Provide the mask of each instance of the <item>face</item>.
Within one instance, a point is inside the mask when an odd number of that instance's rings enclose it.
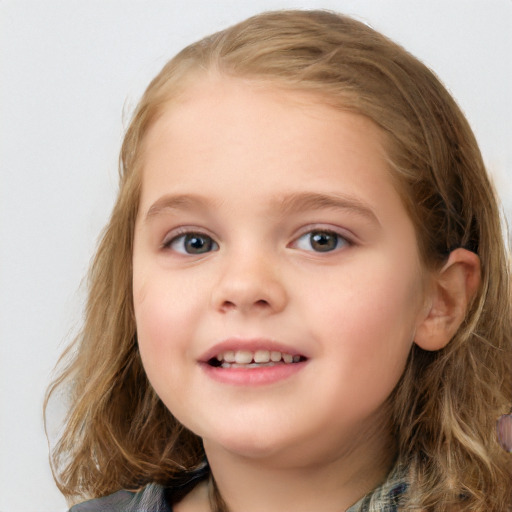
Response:
[[[141,357],[152,386],[172,413],[209,445],[249,457],[291,457],[307,453],[312,458],[336,456],[354,448],[360,431],[380,421],[383,405],[401,376],[417,328],[424,317],[424,275],[419,260],[414,228],[387,171],[382,134],[372,122],[355,114],[338,111],[305,92],[286,92],[226,79],[204,80],[167,108],[146,137],[140,206],[135,231],[133,262],[134,306]]]

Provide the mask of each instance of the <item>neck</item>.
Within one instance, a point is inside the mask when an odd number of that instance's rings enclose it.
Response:
[[[321,510],[327,512],[339,512],[344,511],[377,486],[383,481],[390,469],[393,461],[394,451],[390,437],[380,435],[365,439],[364,443],[317,460],[306,457],[302,459],[285,453],[277,453],[272,456],[258,458],[242,456],[228,451],[205,440],[205,448],[218,490],[229,512],[288,512],[309,512],[313,510]]]

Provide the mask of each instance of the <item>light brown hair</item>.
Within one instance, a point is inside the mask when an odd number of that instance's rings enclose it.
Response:
[[[328,11],[281,11],[261,14],[189,46],[168,63],[149,86],[138,105],[124,139],[120,160],[120,192],[90,271],[88,297],[83,330],[62,358],[68,364],[48,390],[48,398],[61,384],[69,386],[71,403],[63,435],[53,453],[53,468],[60,490],[70,498],[98,497],[122,488],[133,489],[155,481],[166,485],[176,475],[199,466],[204,457],[201,440],[177,422],[157,396],[146,378],[138,350],[132,299],[132,244],[139,199],[144,136],[168,103],[178,96],[190,80],[201,79],[201,74],[214,72],[225,76],[271,83],[283,88],[311,91],[332,107],[359,113],[371,119],[385,134],[392,176],[415,226],[422,260],[427,268],[438,268],[454,248],[464,247],[480,255],[483,281],[461,327],[445,349],[428,353],[413,345],[405,372],[389,400],[397,446],[397,462],[408,468],[410,487],[403,505],[405,510],[417,509],[440,512],[459,502],[470,511],[502,512],[510,506],[512,487],[510,460],[495,440],[495,419],[508,410],[511,396],[511,311],[509,267],[496,199],[472,131],[457,105],[433,73],[404,49],[362,23]]]

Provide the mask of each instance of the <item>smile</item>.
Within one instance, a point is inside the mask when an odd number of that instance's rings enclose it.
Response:
[[[275,384],[288,379],[305,368],[310,360],[309,356],[302,354],[294,348],[280,344],[268,339],[256,338],[250,339],[230,338],[214,346],[199,360],[200,366],[207,376],[217,382],[233,386],[257,386]]]
[[[305,360],[303,356],[291,354],[274,350],[258,350],[254,351],[244,350],[227,350],[218,354],[209,360],[208,364],[213,367],[230,368],[253,368],[270,367],[281,364],[289,364],[298,363]]]

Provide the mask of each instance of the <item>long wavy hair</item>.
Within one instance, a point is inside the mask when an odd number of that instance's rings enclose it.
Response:
[[[397,442],[397,462],[408,468],[409,489],[402,508],[441,512],[459,503],[467,510],[493,512],[508,510],[512,493],[510,457],[500,448],[495,435],[495,418],[508,411],[511,398],[511,305],[509,265],[496,197],[474,136],[461,110],[433,73],[404,49],[359,21],[327,11],[279,11],[260,14],[185,48],[169,62],[147,88],[128,127],[120,155],[120,187],[117,200],[90,270],[85,320],[81,332],[61,358],[61,373],[49,387],[45,407],[56,388],[66,387],[71,402],[62,435],[52,454],[52,466],[59,489],[72,501],[105,495],[122,488],[135,489],[152,482],[168,484],[178,475],[201,466],[204,456],[201,440],[178,422],[157,396],[145,375],[138,349],[132,297],[132,250],[134,227],[139,202],[144,136],[166,106],[174,101],[189,84],[209,73],[272,84],[285,89],[315,92],[330,106],[364,115],[378,125],[386,137],[390,169],[397,188],[415,226],[421,257],[426,268],[438,268],[454,248],[464,247],[480,255],[482,283],[457,334],[444,349],[428,353],[413,344],[404,373],[389,400],[394,434]]]

